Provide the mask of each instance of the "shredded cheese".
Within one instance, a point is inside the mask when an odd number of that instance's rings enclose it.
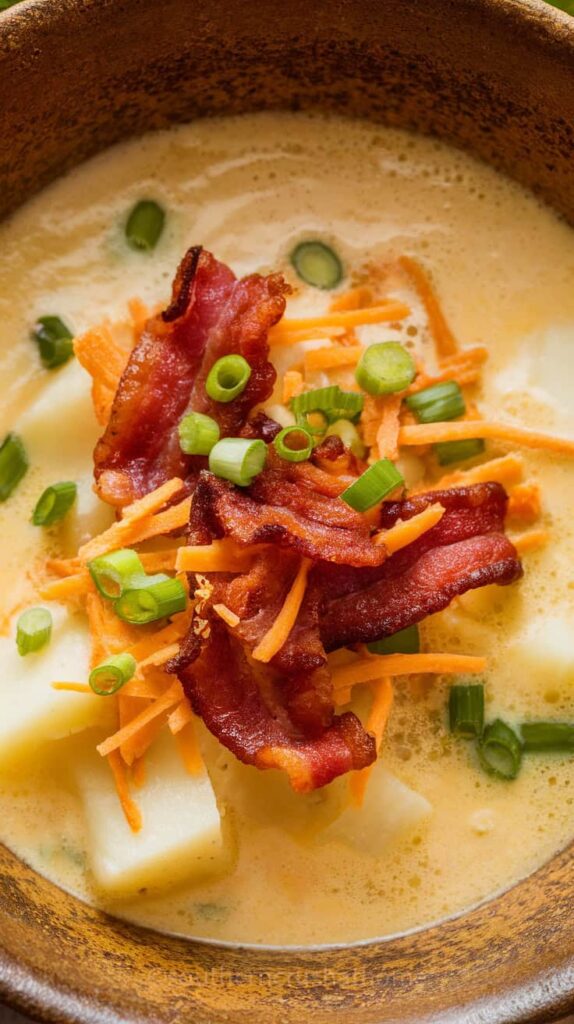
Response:
[[[378,545],[384,545],[389,555],[412,543],[438,523],[444,514],[445,510],[439,503],[435,503],[410,519],[403,521],[399,520],[395,525],[387,530],[383,530],[374,536],[374,543]]]
[[[361,683],[370,682],[384,676],[390,677],[408,675],[415,673],[440,674],[479,673],[485,671],[486,659],[482,657],[444,653],[420,653],[411,655],[403,654],[379,655],[362,658],[348,665],[340,666],[333,671],[332,678],[334,692],[340,691]]]
[[[574,455],[574,439],[566,439],[540,433],[500,422],[481,420],[469,420],[467,421],[455,421],[403,426],[399,435],[399,444],[406,446],[415,446],[476,438],[494,438],[515,443],[526,447],[543,449],[566,455]]]
[[[308,573],[311,565],[310,559],[303,559],[293,583],[288,593],[280,612],[271,627],[263,637],[252,653],[253,658],[264,663],[269,662],[285,643],[294,625],[305,594]]]

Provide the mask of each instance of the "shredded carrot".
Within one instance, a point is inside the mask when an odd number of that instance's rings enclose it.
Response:
[[[549,532],[543,529],[531,530],[517,536],[509,538],[514,545],[519,555],[532,551],[538,550],[546,545],[550,538]]]
[[[355,310],[369,306],[372,302],[372,292],[369,287],[362,285],[349,290],[336,296],[332,301],[330,307],[330,312],[339,312],[349,310]]]
[[[438,523],[446,510],[439,503],[435,503],[410,519],[403,521],[399,520],[393,527],[379,532],[373,539],[375,544],[384,545],[389,555],[412,543]]]
[[[374,735],[378,754],[392,707],[394,694],[392,682],[389,678],[384,677],[373,685],[374,697],[371,709],[366,724],[366,731]],[[350,791],[353,802],[356,806],[362,806],[368,782],[375,764],[352,774],[350,781]]]
[[[406,446],[421,445],[475,438],[494,438],[515,443],[526,447],[543,449],[566,455],[574,455],[574,440],[539,433],[504,423],[484,420],[471,420],[469,421],[459,421],[441,422],[402,427],[399,436],[399,443]]]
[[[135,833],[140,831],[143,823],[141,813],[139,809],[131,797],[129,790],[128,774],[124,763],[118,751],[114,750],[107,757],[108,763],[111,769],[113,775],[116,788],[125,818],[131,830]]]
[[[307,583],[307,578],[311,563],[309,559],[302,559],[298,572],[281,609],[273,624],[263,637],[252,653],[253,658],[264,663],[269,662],[285,643],[295,622],[304,597]]]
[[[209,545],[196,545],[182,546],[178,551],[176,559],[176,570],[183,572],[241,572],[249,568],[252,556],[262,550],[262,545],[255,545],[251,547],[241,547],[229,537],[221,540],[215,540]]]
[[[188,523],[192,497],[188,497],[178,504],[170,507],[164,511],[146,517],[124,518],[113,524],[105,531],[82,546],[79,551],[79,557],[85,562],[120,547],[137,544],[147,539],[169,533],[184,526]]]
[[[269,342],[285,340],[285,336],[295,332],[308,331],[323,328],[342,328],[347,329],[363,325],[374,324],[402,319],[408,315],[410,311],[408,306],[397,300],[388,299],[381,302],[376,306],[361,309],[327,313],[304,318],[286,318],[280,321],[269,333]]]
[[[183,691],[179,681],[174,681],[165,694],[150,706],[142,711],[128,724],[98,745],[97,749],[101,756],[106,756],[134,737],[147,725],[166,712],[182,699]]]
[[[455,353],[458,347],[456,340],[445,319],[430,279],[420,263],[411,257],[404,255],[398,260],[401,266],[411,280],[425,308],[431,333],[435,343],[439,362]]]
[[[471,484],[494,481],[510,486],[520,482],[524,471],[524,465],[522,455],[511,453],[465,470],[458,470],[442,477],[432,485],[424,484],[410,492],[413,494],[448,488],[459,485],[467,486]]]
[[[484,671],[486,664],[486,658],[446,653],[425,653],[423,654],[396,654],[365,657],[350,664],[334,669],[332,676],[333,688],[337,692],[360,683],[369,682],[383,676],[401,676],[415,673],[442,674],[477,673]]]
[[[306,375],[321,370],[335,369],[350,366],[355,366],[364,350],[363,345],[349,345],[347,346],[337,346],[323,347],[306,352],[304,356],[304,367]]]
[[[39,592],[41,598],[45,600],[64,601],[84,595],[89,591],[94,589],[88,571],[82,571],[82,572],[50,582],[43,586]]]
[[[514,487],[510,492],[507,510],[507,518],[521,521],[525,523],[533,523],[540,517],[542,510],[540,489],[537,484],[532,483],[530,484],[522,484]]]
[[[94,694],[90,686],[84,683],[76,682],[56,681],[51,683],[51,687],[55,690],[60,691],[75,692],[85,694]]]
[[[399,416],[401,407],[401,397],[397,395],[389,395],[382,403],[381,419],[376,434],[376,443],[379,459],[386,458],[396,461],[398,457],[398,442],[400,426]]]
[[[192,717],[176,734],[176,742],[185,767],[189,774],[194,775],[202,774],[204,770],[204,763],[200,752],[195,733],[194,722]]]
[[[235,628],[239,623],[241,621],[239,616],[230,609],[224,604],[218,603],[220,604],[214,604],[213,609],[226,624],[231,628]]]
[[[143,756],[135,760],[131,767],[131,772],[132,780],[135,786],[140,789],[145,785],[146,779],[146,765],[145,754]]]
[[[303,374],[297,370],[287,370],[283,376],[282,393],[282,401],[286,406],[292,398],[302,393],[304,389]]]

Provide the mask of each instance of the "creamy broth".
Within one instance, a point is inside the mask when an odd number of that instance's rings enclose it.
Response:
[[[28,330],[38,315],[56,312],[81,332],[106,317],[121,319],[134,294],[153,304],[165,302],[177,262],[188,245],[200,242],[239,273],[288,269],[287,254],[300,237],[321,237],[334,244],[350,270],[387,263],[405,252],[424,258],[431,269],[447,316],[462,345],[487,344],[490,354],[479,404],[485,413],[539,429],[574,436],[574,400],[571,389],[574,319],[574,234],[531,196],[466,155],[429,140],[364,124],[294,115],[260,115],[239,120],[209,121],[145,137],[113,149],[56,183],[0,227],[2,351],[0,428],[26,431],[26,410],[60,379],[60,388],[46,404],[45,428],[30,441],[32,468],[10,500],[0,507],[0,592],[5,616],[16,603],[39,603],[28,569],[49,553],[72,555],[89,532],[103,528],[111,514],[90,495],[91,451],[99,431],[89,409],[89,377],[75,364],[50,375],[40,367]],[[395,705],[367,805],[368,828],[358,836],[354,810],[343,811],[345,780],[308,796],[295,796],[284,778],[243,766],[206,734],[201,741],[223,819],[228,858],[219,872],[165,890],[111,902],[95,891],[87,867],[88,838],[73,767],[102,735],[95,729],[21,752],[0,769],[0,838],[40,872],[88,901],[108,903],[113,913],[165,931],[224,940],[278,944],[345,942],[398,932],[456,913],[528,875],[574,836],[574,765],[568,756],[526,757],[518,780],[506,784],[482,774],[471,745],[451,739],[446,723],[447,679],[397,680]],[[554,539],[545,549],[525,556],[525,578],[516,585],[471,593],[423,624],[421,635],[426,648],[489,656],[486,684],[488,717],[574,719],[574,594],[573,467],[562,458],[526,451],[527,477],[542,485],[545,525]],[[156,198],[168,211],[166,230],[153,254],[132,253],[122,239],[126,211],[142,196]],[[59,479],[80,479],[80,503],[65,527],[44,532],[29,525],[30,511],[43,487]],[[362,338],[406,337],[423,351],[430,345],[422,309],[415,303],[403,326],[364,328]],[[326,309],[329,297],[305,288],[289,304],[297,313]],[[73,392],[80,397],[61,423],[57,405]],[[0,720],[10,678],[0,688]],[[17,681],[22,702],[27,699],[25,678]],[[493,442],[489,454],[506,450]]]

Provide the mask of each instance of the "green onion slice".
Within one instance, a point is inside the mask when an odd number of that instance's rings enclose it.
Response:
[[[52,615],[46,608],[36,607],[27,610],[20,615],[17,621],[17,629],[16,640],[18,652],[22,656],[38,651],[49,642],[52,630]]]
[[[32,338],[37,342],[41,361],[45,368],[53,369],[67,362],[73,355],[73,335],[69,328],[57,315],[39,317],[32,331]]]
[[[519,738],[512,728],[499,718],[486,726],[478,745],[478,752],[480,763],[486,772],[500,779],[511,780],[516,778],[520,770],[522,759],[522,745]]]
[[[561,722],[529,722],[521,725],[521,733],[525,752],[551,752],[569,752],[574,751],[574,724]]]
[[[366,454],[366,448],[355,425],[348,420],[344,419],[338,419],[327,428],[326,436],[338,436],[351,451],[358,459],[363,459]]]
[[[214,475],[228,480],[240,486],[245,487],[249,486],[254,478],[263,470],[268,452],[265,443],[258,439],[253,440],[241,438],[224,438],[213,447],[209,455],[209,468]]]
[[[251,376],[252,371],[250,365],[244,357],[238,354],[231,354],[218,359],[210,369],[205,384],[206,393],[216,402],[226,403],[230,402],[245,390]]]
[[[481,736],[484,728],[484,684],[471,684],[469,685],[455,685],[450,688],[449,701],[449,714],[450,732],[465,738],[476,738]]]
[[[389,636],[381,638],[377,641],[367,644],[367,649],[374,654],[385,655],[398,653],[411,654],[419,653],[420,649],[420,639],[419,630],[417,625],[411,625]]]
[[[334,250],[321,241],[315,240],[309,240],[298,244],[290,255],[290,261],[298,276],[306,283],[314,287],[326,290],[334,289],[341,281],[343,277],[343,265]]]
[[[215,420],[204,414],[193,412],[182,418],[178,427],[180,446],[183,452],[190,455],[207,455],[220,438],[220,428]]]
[[[463,415],[466,409],[464,397],[457,381],[445,381],[426,388],[406,398],[406,404],[417,416],[420,422],[427,423],[446,421],[454,419]]]
[[[297,425],[283,428],[275,438],[273,444],[279,456],[283,459],[290,462],[301,462],[307,460],[313,452],[313,437],[311,431],[301,426]]]
[[[355,375],[357,382],[362,389],[372,395],[382,395],[402,391],[412,383],[416,374],[416,367],[413,359],[409,352],[398,342],[389,341],[370,345],[363,353],[356,368]]]
[[[329,423],[329,421],[326,413],[320,410],[316,410],[298,414],[296,418],[298,426],[310,433],[313,438],[322,438],[326,433]]]
[[[439,464],[443,466],[457,462],[461,462],[475,457],[483,453],[485,449],[485,445],[484,440],[478,438],[447,442],[441,442],[434,444],[433,448],[438,460]]]
[[[100,696],[109,696],[119,691],[135,674],[137,664],[135,659],[130,653],[122,653],[109,658],[91,671],[89,678],[89,684],[94,693]]]
[[[13,433],[8,433],[0,447],[0,502],[6,501],[27,471],[29,463],[25,448],[20,438]]]
[[[185,610],[187,602],[186,590],[180,580],[161,574],[151,577],[136,577],[131,579],[129,586],[114,603],[114,609],[119,618],[135,625],[143,625]]]
[[[159,204],[152,200],[141,200],[132,208],[125,226],[125,237],[130,247],[137,250],[151,251],[157,244],[164,228],[165,218],[165,212]]]
[[[145,577],[145,571],[139,556],[133,549],[119,549],[113,552],[97,557],[88,563],[88,569],[97,588],[104,598],[114,600],[121,596],[129,586],[131,579]]]
[[[46,488],[35,506],[32,517],[32,523],[37,526],[49,526],[63,519],[74,503],[77,495],[77,485],[70,481],[56,483]]]
[[[354,482],[343,491],[340,497],[356,511],[365,512],[379,502],[389,493],[405,483],[401,474],[392,462],[387,459],[382,459],[372,465]]]
[[[323,412],[331,422],[341,419],[354,420],[361,414],[364,404],[364,396],[357,392],[343,392],[338,385],[332,385],[305,392],[291,399],[290,407],[297,419],[304,414],[312,412]]]

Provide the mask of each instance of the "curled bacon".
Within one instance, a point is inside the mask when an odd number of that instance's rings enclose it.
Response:
[[[370,540],[368,527],[362,517],[336,498],[327,498],[323,495],[274,475],[273,470],[267,470],[259,475],[248,494],[207,472],[200,473],[195,492],[190,521],[190,537],[194,543],[209,543],[212,538],[230,536],[243,545],[271,543],[290,548],[307,557],[357,566],[379,565],[387,557],[384,548],[376,545]]]
[[[117,390],[107,428],[94,453],[96,486],[102,499],[119,507],[152,490],[173,476],[186,477],[206,461],[190,458],[182,454],[176,429],[180,419],[190,409],[211,415],[218,421],[223,436],[240,432],[251,409],[271,395],[276,373],[268,358],[267,332],[283,315],[288,287],[280,275],[252,275],[238,281],[231,270],[199,247],[188,250],[174,280],[172,301],[164,313],[149,320],[131,355]],[[230,403],[214,403],[205,392],[205,379],[214,361],[230,352],[241,353],[253,370],[245,391]]]
[[[374,738],[365,732],[355,714],[347,713],[337,718],[315,738],[307,739],[298,734],[274,693],[274,684],[268,669],[259,669],[259,679],[240,646],[227,632],[222,624],[212,620],[210,640],[205,644],[200,659],[178,672],[184,689],[196,713],[201,716],[212,733],[243,762],[262,768],[278,768],[285,771],[296,792],[306,792],[326,784],[341,774],[368,766],[377,758]]]

